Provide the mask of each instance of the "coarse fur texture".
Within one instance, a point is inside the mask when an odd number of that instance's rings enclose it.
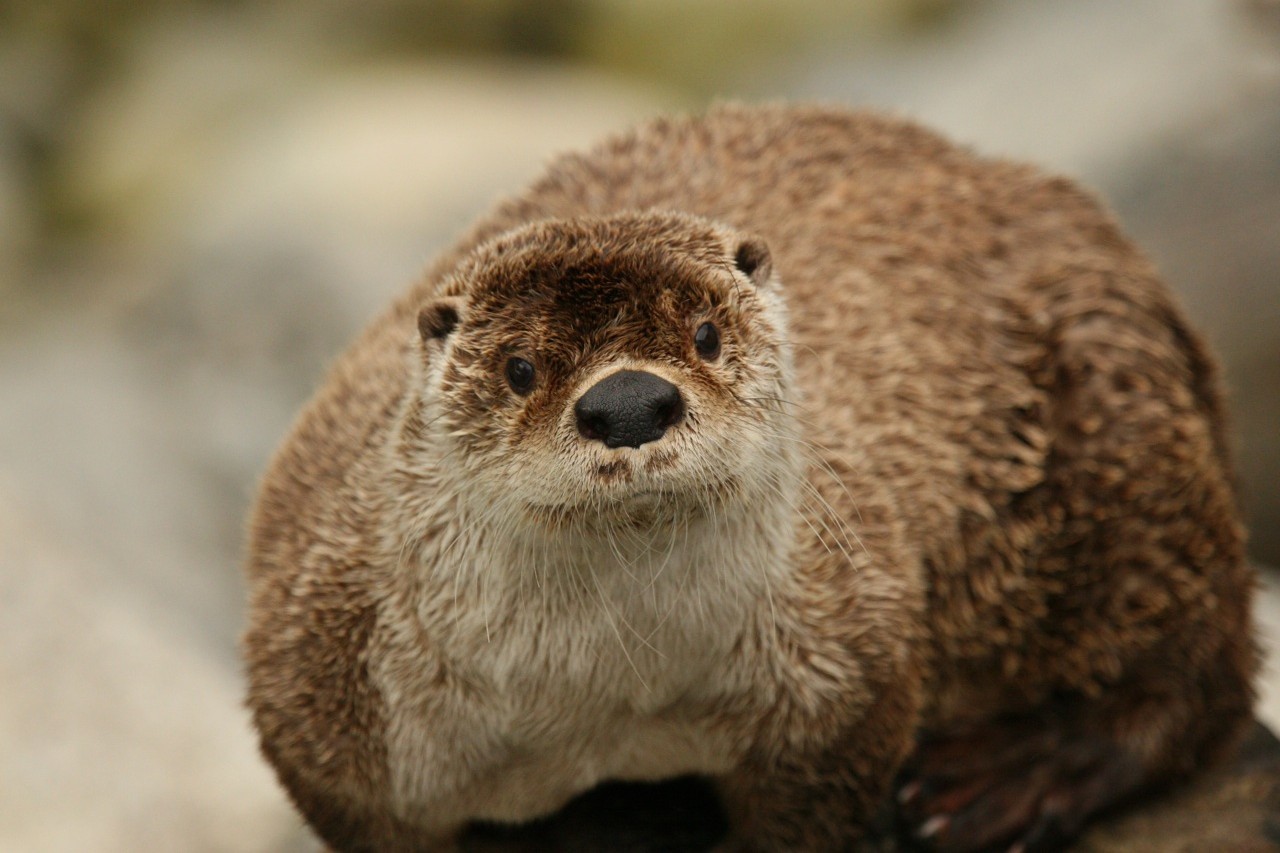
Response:
[[[726,850],[853,850],[873,813],[895,792],[910,833],[942,850],[1060,843],[1098,810],[1185,775],[1226,749],[1248,717],[1257,658],[1249,616],[1252,590],[1232,488],[1215,366],[1152,269],[1096,201],[1069,182],[1020,165],[979,158],[908,122],[826,108],[720,106],[702,117],[658,121],[557,162],[530,188],[483,219],[343,355],[269,466],[254,513],[249,548],[248,694],[264,752],[302,813],[327,843],[341,850],[452,850],[470,820],[532,820],[603,780],[710,776],[724,800],[731,828]],[[575,400],[621,369],[650,373],[680,389],[683,415],[656,441],[610,448],[575,421]],[[693,342],[701,324],[714,324],[721,346],[710,356]],[[512,357],[534,367],[528,388],[506,377]]]

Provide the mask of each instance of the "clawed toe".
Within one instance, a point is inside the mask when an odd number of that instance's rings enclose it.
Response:
[[[1079,833],[1087,817],[1127,796],[1138,784],[1142,775],[1136,761],[1100,738],[1066,738],[1044,730],[1033,737],[1000,742],[991,730],[923,743],[916,765],[902,776],[896,795],[900,833],[907,846],[939,853],[976,853],[980,851],[1009,851],[1013,853],[1038,853],[1060,849]]]

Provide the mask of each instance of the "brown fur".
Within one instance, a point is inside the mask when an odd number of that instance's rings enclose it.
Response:
[[[486,593],[407,569],[446,535],[454,483],[506,477],[525,489],[512,459],[550,452],[585,377],[628,359],[670,371],[697,404],[669,454],[620,451],[599,464],[592,500],[703,456],[701,441],[740,435],[737,421],[791,428],[803,440],[790,460],[809,482],[772,522],[758,500],[748,507],[786,548],[757,607],[748,606],[719,663],[657,710],[629,698],[625,713],[722,739],[733,766],[714,771],[741,849],[834,850],[854,845],[922,731],[935,734],[1051,710],[1074,738],[1091,737],[1136,768],[1117,795],[1183,775],[1218,754],[1248,716],[1256,659],[1249,613],[1253,582],[1244,561],[1213,363],[1149,265],[1092,197],[1028,167],[978,158],[905,121],[817,108],[725,106],[697,119],[659,121],[553,164],[541,180],[483,220],[343,356],[271,464],[253,517],[250,553],[249,700],[266,754],[302,812],[327,842],[342,849],[448,849],[460,828],[395,801],[388,750],[401,726],[467,730],[458,708],[482,708],[493,685],[469,666],[463,624]],[[717,463],[725,475],[687,506],[671,494],[657,508],[621,510],[546,504],[532,513],[548,530],[680,524],[681,512],[732,515],[754,468]],[[548,649],[576,611],[531,584],[483,632],[514,632],[529,608],[545,606]],[[501,381],[505,359],[533,349],[540,384],[524,399]],[[701,364],[688,337],[701,318],[715,318],[727,342],[719,362]],[[744,382],[780,390],[758,416],[734,395]],[[766,302],[779,286],[790,316],[789,332],[777,327]],[[746,277],[732,267],[742,245],[761,269]],[[567,645],[566,680],[592,651]],[[634,674],[664,671],[637,645]],[[529,691],[556,689],[531,670]],[[677,660],[684,646],[653,628]],[[448,432],[451,454],[432,449]],[[794,350],[795,380],[782,368]]]

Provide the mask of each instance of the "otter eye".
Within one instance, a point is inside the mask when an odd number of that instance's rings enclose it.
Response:
[[[709,322],[705,322],[698,327],[694,335],[694,342],[698,353],[705,360],[714,360],[720,353],[720,337],[715,325]]]
[[[533,365],[527,360],[517,357],[512,357],[506,362],[505,374],[508,382],[513,391],[521,395],[527,395],[532,389],[535,377],[535,370]]]

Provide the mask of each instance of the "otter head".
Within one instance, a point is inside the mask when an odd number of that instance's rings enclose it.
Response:
[[[434,468],[479,506],[501,508],[502,518],[551,525],[571,521],[579,530],[624,519],[682,517],[721,505],[748,489],[779,497],[792,463],[787,410],[790,370],[783,306],[764,242],[708,221],[679,214],[647,213],[539,222],[505,234],[477,248],[442,285],[440,295],[421,307],[418,318],[422,363],[415,431]]]

